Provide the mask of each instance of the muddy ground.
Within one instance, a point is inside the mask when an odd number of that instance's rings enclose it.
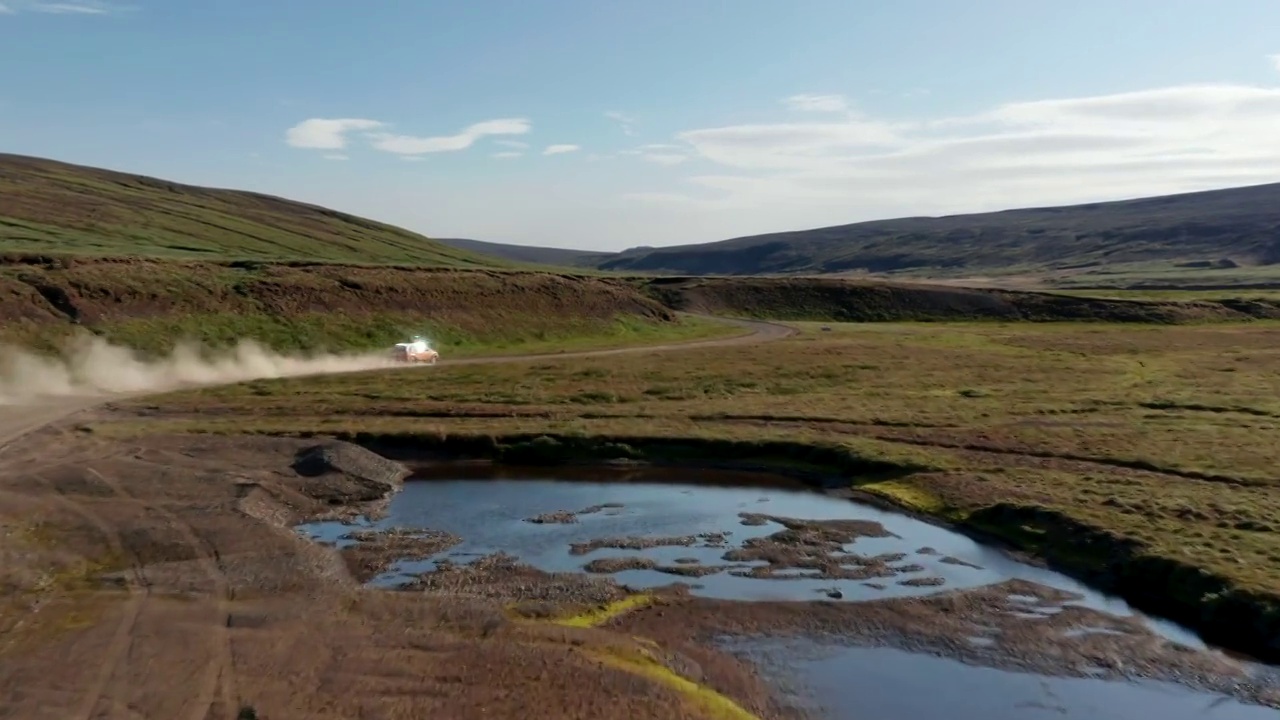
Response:
[[[232,718],[248,707],[264,720],[343,718],[683,718],[708,717],[695,700],[664,681],[672,672],[723,693],[761,719],[791,715],[742,661],[715,649],[713,639],[723,633],[837,633],[851,639],[947,652],[969,660],[1066,671],[1085,664],[1182,678],[1247,695],[1263,693],[1242,681],[1233,663],[1215,656],[1179,651],[1137,627],[1075,607],[1033,620],[1023,605],[1061,604],[1054,591],[1026,584],[919,599],[857,603],[733,603],[692,598],[675,586],[652,605],[620,616],[600,628],[564,627],[544,620],[624,598],[627,591],[600,574],[545,574],[500,554],[467,566],[446,566],[399,591],[364,590],[360,584],[397,557],[429,555],[458,541],[441,533],[392,534],[345,552],[311,543],[291,528],[304,520],[376,514],[408,471],[352,446],[318,446],[317,440],[162,436],[121,443],[70,429],[46,429],[0,454],[0,588],[0,718],[87,720],[91,718]],[[873,527],[795,525],[753,549],[784,565],[826,562],[797,551],[796,537],[823,544]],[[627,658],[653,657],[668,673],[642,672]],[[1121,633],[1067,636],[1068,629],[1102,624]],[[968,641],[975,634],[991,640],[981,646]]]

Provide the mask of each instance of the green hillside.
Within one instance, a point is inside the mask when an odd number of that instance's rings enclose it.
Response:
[[[0,154],[0,252],[113,256],[127,255],[177,259],[295,261],[458,267],[504,267],[515,263],[459,249],[402,229],[317,206],[256,193],[192,186],[153,178],[20,155]]]

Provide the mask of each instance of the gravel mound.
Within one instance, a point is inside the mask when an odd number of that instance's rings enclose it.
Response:
[[[339,473],[356,480],[397,487],[412,472],[400,463],[390,460],[357,445],[338,441],[303,449],[298,454],[292,468],[303,476],[316,477],[331,473]]]

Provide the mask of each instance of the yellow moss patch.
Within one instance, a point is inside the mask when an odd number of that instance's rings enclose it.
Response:
[[[122,594],[74,593],[55,598],[36,611],[29,605],[18,600],[0,608],[0,655],[21,651],[34,643],[48,642],[65,634],[88,629],[99,623],[109,608],[124,599]]]
[[[954,520],[961,519],[958,512],[949,506],[940,498],[924,489],[900,480],[889,480],[857,485],[858,489],[882,496],[910,509],[936,516]]]
[[[632,610],[652,604],[655,599],[651,594],[639,593],[625,598],[584,612],[564,617],[551,619],[552,623],[573,627],[594,627],[605,623]]]
[[[633,640],[643,646],[634,650],[615,649],[610,651],[592,651],[591,655],[602,662],[618,669],[656,681],[677,691],[691,703],[705,712],[710,720],[760,720],[757,716],[746,710],[729,698],[714,690],[681,676],[656,659],[649,648],[660,650],[660,645],[651,639],[632,635]],[[594,628],[632,610],[653,604],[657,598],[649,593],[638,593],[584,612],[532,622],[579,628]],[[528,617],[519,619],[529,623]]]
[[[759,720],[758,716],[748,711],[726,696],[708,687],[684,678],[664,665],[646,651],[641,650],[637,653],[592,653],[602,662],[622,670],[648,678],[667,686],[680,693],[692,704],[705,712],[708,718],[715,720]]]

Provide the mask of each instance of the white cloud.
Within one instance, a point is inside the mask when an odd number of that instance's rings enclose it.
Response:
[[[608,111],[603,114],[607,118],[613,120],[619,124],[623,133],[628,136],[633,136],[635,133],[634,129],[635,119],[619,111]]]
[[[84,5],[69,3],[41,3],[30,6],[33,11],[54,14],[88,14],[93,15],[106,14],[108,10],[100,6]]]
[[[616,154],[620,156],[635,157],[653,164],[672,166],[681,164],[689,159],[687,152],[690,146],[665,143],[650,143],[632,149],[620,150]]]
[[[1268,56],[1268,58],[1272,64],[1275,69],[1280,73],[1280,53],[1279,53]]]
[[[60,15],[104,15],[120,12],[136,10],[135,6],[118,5],[100,0],[69,0],[65,2],[45,2],[37,0],[7,0],[0,4],[0,14],[17,14],[21,12],[31,12]]]
[[[323,155],[324,159],[335,161],[345,161],[349,159],[348,155],[337,153],[331,154]]]
[[[524,152],[508,151],[501,152],[493,153],[492,157],[500,159],[509,159],[522,157]]]
[[[783,103],[793,110],[805,112],[845,112],[850,108],[847,101],[842,95],[829,94],[825,95],[809,94],[798,94],[782,99]]]
[[[104,2],[100,0],[79,0],[70,2],[37,2],[29,4],[29,9],[33,11],[50,14],[73,15],[104,15],[135,10],[136,6],[127,6]]]
[[[318,149],[341,149],[346,147],[346,134],[352,131],[377,129],[385,124],[376,120],[351,118],[335,119],[312,118],[299,123],[286,131],[286,142],[292,147]]]
[[[665,165],[680,165],[688,159],[685,155],[670,153],[648,153],[641,156],[645,161],[656,164]]]
[[[741,168],[806,168],[818,164],[837,162],[851,154],[898,146],[903,142],[898,129],[892,123],[852,119],[844,122],[759,124],[702,129],[679,133],[678,138],[692,145],[699,154],[714,162]]]
[[[741,125],[690,130],[677,135],[700,158],[720,166],[720,170],[685,178],[686,193],[668,187],[637,194],[648,203],[665,202],[686,212],[692,208],[709,213],[735,207],[750,233],[909,214],[966,212],[1144,196],[1280,180],[1280,88],[1219,84],[1180,86],[1107,95],[1006,103],[979,114],[908,122],[858,117],[838,121]]]
[[[490,120],[473,124],[456,134],[448,136],[422,137],[384,133],[374,133],[369,136],[376,149],[397,154],[410,155],[417,155],[429,153],[458,151],[469,148],[475,141],[483,137],[495,135],[518,135],[528,133],[531,127],[528,120],[520,118]]]
[[[580,146],[572,144],[554,144],[545,148],[542,154],[545,155],[551,155],[575,152],[581,149]]]

